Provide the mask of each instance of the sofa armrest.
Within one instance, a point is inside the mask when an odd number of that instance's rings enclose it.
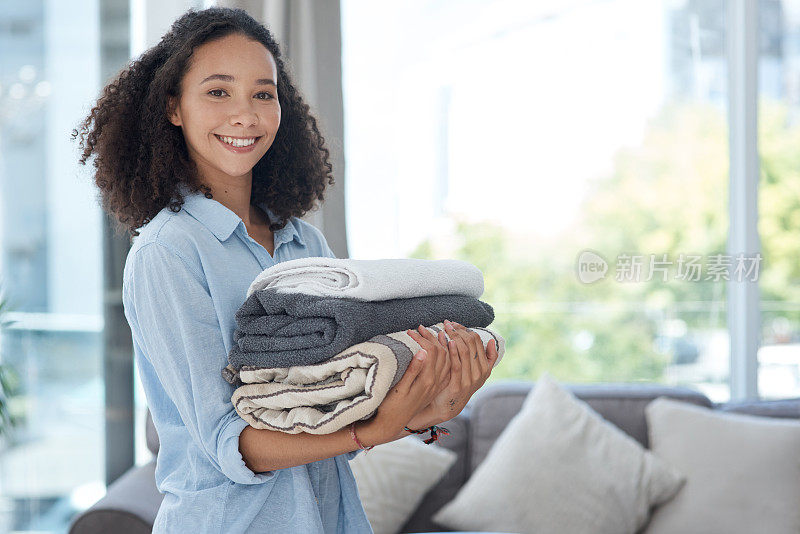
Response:
[[[69,534],[96,534],[112,532],[122,534],[151,534],[153,523],[163,497],[157,490],[155,482],[155,458],[148,463],[140,466],[134,466],[110,485],[105,496],[88,509],[79,515],[70,523]]]
[[[777,418],[794,419],[800,419],[800,397],[794,398],[766,400],[732,401],[715,404],[715,407],[721,411]]]

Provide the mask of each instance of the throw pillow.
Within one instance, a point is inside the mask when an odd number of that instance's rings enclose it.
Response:
[[[633,534],[647,522],[650,507],[670,499],[680,488],[685,480],[683,475],[645,449],[633,438],[603,418],[588,405],[561,387],[546,371],[526,398],[520,411],[512,419],[493,445],[487,456],[453,500],[435,514],[432,519],[445,527],[463,530],[489,530],[544,534],[552,533]]]
[[[646,407],[650,449],[688,475],[686,485],[674,499],[655,510],[646,534],[723,532],[730,534],[762,532],[771,534],[800,533],[800,422],[743,414],[725,413],[671,399],[659,397]]]
[[[456,461],[457,453],[433,443],[425,444],[414,436],[407,436],[398,440],[379,445],[369,451],[362,451],[349,463],[353,472],[366,514],[375,534],[396,534],[418,506],[422,498],[445,474]]]

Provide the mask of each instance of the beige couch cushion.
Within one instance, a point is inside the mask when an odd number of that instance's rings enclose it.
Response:
[[[743,534],[762,533],[779,534],[800,532],[800,422],[742,414],[722,413],[667,398],[658,398],[650,403],[646,409],[651,450],[688,475],[685,486],[676,497],[656,510],[645,534],[699,533],[722,532],[729,534]]]
[[[522,407],[495,442],[487,456],[454,499],[433,516],[434,521],[449,528],[464,530],[489,530],[540,534],[557,533],[597,533],[633,534],[647,522],[651,506],[668,500],[679,490],[684,479],[680,473],[641,446],[637,441],[601,417],[586,404],[561,387],[546,371],[526,398]]]

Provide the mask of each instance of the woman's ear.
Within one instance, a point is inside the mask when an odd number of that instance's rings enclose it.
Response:
[[[168,119],[173,125],[177,126],[181,126],[182,122],[180,118],[180,114],[179,105],[175,97],[170,96],[168,99],[167,115]]]

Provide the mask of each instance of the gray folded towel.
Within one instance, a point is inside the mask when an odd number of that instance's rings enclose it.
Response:
[[[487,327],[494,319],[494,311],[490,305],[473,297],[461,295],[438,295],[377,301],[366,301],[292,293],[280,293],[271,288],[254,291],[234,315],[238,327],[234,330],[234,344],[228,355],[229,363],[238,371],[244,365],[263,367],[286,367],[319,363],[354,345],[364,342],[377,335],[416,328],[419,324],[428,325],[438,323],[448,319],[470,327]]]

